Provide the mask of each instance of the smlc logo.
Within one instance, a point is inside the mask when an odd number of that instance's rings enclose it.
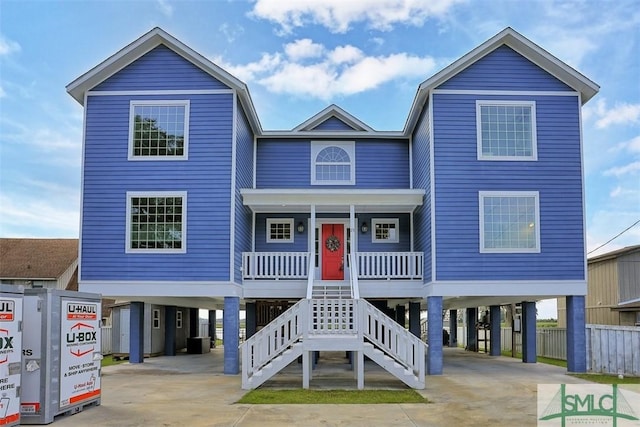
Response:
[[[633,409],[638,408],[637,404],[640,397],[637,393],[620,389],[617,384],[608,385],[580,384],[570,385],[569,390],[566,384],[556,385],[538,385],[538,420],[547,422],[538,424],[542,426],[556,425],[579,424],[586,424],[609,425],[618,426],[619,421],[624,421],[624,425],[640,425],[639,419]],[[553,396],[549,402],[548,396]],[[548,403],[544,407],[544,401]]]

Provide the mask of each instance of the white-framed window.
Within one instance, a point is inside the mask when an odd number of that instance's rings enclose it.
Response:
[[[539,191],[509,191],[505,192],[495,191],[480,191],[479,195],[480,253],[512,253],[529,252],[536,253],[540,252],[540,230]]]
[[[528,161],[537,160],[536,115],[536,105],[534,101],[492,101],[476,100],[477,154],[479,160],[521,160]]]
[[[355,185],[355,142],[351,141],[341,142],[311,141],[311,185]]]
[[[187,192],[127,192],[126,221],[126,253],[186,253],[186,245]]]
[[[160,310],[158,309],[153,309],[152,312],[152,321],[153,329],[160,329]]]
[[[129,160],[186,160],[188,156],[189,122],[190,101],[186,100],[147,100],[143,101],[130,101]]]
[[[181,329],[183,326],[183,312],[181,311],[176,311],[176,327],[177,329]]]
[[[294,222],[293,218],[267,218],[267,243],[294,243],[293,226]]]
[[[380,219],[373,218],[371,221],[372,227],[372,243],[399,243],[399,220],[386,218]]]

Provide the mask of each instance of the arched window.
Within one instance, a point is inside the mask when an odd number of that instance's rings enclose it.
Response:
[[[354,142],[338,143],[323,143],[319,144],[313,144],[312,155],[312,184],[352,185],[355,183],[354,158]]]

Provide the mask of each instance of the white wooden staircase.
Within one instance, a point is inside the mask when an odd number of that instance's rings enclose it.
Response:
[[[302,355],[303,388],[308,388],[312,373],[312,359],[314,351],[354,351],[353,363],[359,389],[364,388],[364,355],[412,388],[423,389],[425,385],[425,368],[426,344],[364,299],[359,299],[356,279],[350,281],[309,281],[308,295],[251,337],[241,344],[242,358],[242,389],[255,389]]]

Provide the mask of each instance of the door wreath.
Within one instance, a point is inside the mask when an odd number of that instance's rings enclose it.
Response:
[[[340,242],[338,238],[334,235],[331,235],[326,239],[325,244],[326,248],[331,252],[333,252],[337,251],[340,247]]]

